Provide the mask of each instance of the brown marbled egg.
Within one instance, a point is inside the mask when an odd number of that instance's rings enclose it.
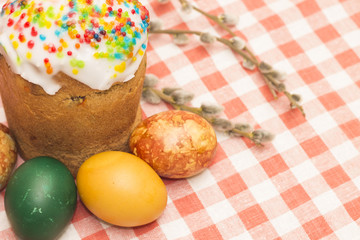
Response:
[[[0,123],[0,191],[5,187],[15,165],[15,164],[17,157],[16,149],[14,140],[13,140],[9,134],[9,129],[4,125]]]
[[[179,110],[171,110],[156,114],[146,119],[136,127],[131,136],[130,141],[130,148],[133,153],[146,162],[162,177],[171,178],[185,178],[193,176],[203,171],[208,166],[215,155],[217,140],[216,135],[211,125],[203,118],[193,113]]]

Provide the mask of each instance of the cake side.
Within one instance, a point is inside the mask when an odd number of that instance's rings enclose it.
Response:
[[[64,85],[55,95],[49,95],[39,86],[29,82],[13,72],[8,66],[4,58],[0,56],[0,90],[10,130],[16,139],[20,155],[26,160],[38,156],[49,156],[60,160],[68,167],[75,176],[81,163],[92,155],[103,151],[112,150],[129,151],[128,140],[132,131],[141,120],[140,99],[146,67],[146,57],[144,57],[133,79],[129,81],[113,85],[109,90],[101,91],[93,89],[64,74],[60,75]]]

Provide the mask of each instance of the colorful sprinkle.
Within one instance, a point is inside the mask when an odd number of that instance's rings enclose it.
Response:
[[[33,48],[35,44],[33,40],[30,40],[30,42],[29,40],[27,44],[29,49],[32,49]]]
[[[59,52],[55,55],[59,58],[63,58],[64,57],[64,53],[63,52]]]
[[[31,30],[31,35],[34,37],[36,37],[38,33],[37,32],[33,26]]]
[[[17,49],[19,45],[20,44],[16,41],[13,41],[12,43],[14,48]]]
[[[121,73],[125,71],[126,67],[126,63],[124,62],[123,61],[120,65],[116,65],[115,67],[115,71],[120,72]]]
[[[80,68],[84,68],[85,64],[84,61],[79,60],[79,62],[78,60],[76,66]]]
[[[7,26],[10,27],[14,24],[14,21],[12,19],[8,19],[8,21]]]
[[[39,35],[41,41],[45,41],[46,40],[46,36],[42,34]]]
[[[19,41],[23,43],[24,41],[25,43],[26,39],[24,35],[25,34],[20,33],[18,37]]]
[[[80,68],[84,68],[86,63],[74,58],[79,55],[82,47],[91,47],[94,51],[92,55],[94,59],[105,59],[114,64],[111,65],[114,72],[113,77],[118,76],[118,72],[123,73],[127,67],[126,61],[133,62],[137,61],[137,56],[143,56],[147,47],[144,43],[136,53],[134,49],[138,49],[137,45],[146,32],[150,22],[148,10],[137,0],[104,0],[103,4],[94,3],[93,0],[66,0],[68,6],[54,4],[47,6],[43,5],[42,1],[30,0],[15,0],[12,4],[6,4],[3,8],[3,14],[8,15],[6,26],[13,31],[9,36],[13,46],[16,50],[21,44],[26,44],[26,58],[30,59],[36,53],[31,51],[39,51],[35,46],[39,38],[43,45],[40,51],[45,51],[49,55],[55,56],[59,58],[68,57],[73,74],[78,74]],[[50,63],[49,58],[44,58],[44,65],[48,74],[53,74],[53,68]],[[138,14],[138,19],[134,18],[136,14]]]
[[[77,63],[77,60],[76,59],[72,59],[71,61],[70,59],[70,64],[72,67],[76,67]]]

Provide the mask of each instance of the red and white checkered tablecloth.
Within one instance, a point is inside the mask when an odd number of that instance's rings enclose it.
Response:
[[[156,74],[161,80],[157,87],[179,86],[196,94],[192,104],[197,107],[203,101],[217,102],[225,108],[223,116],[235,122],[247,122],[257,127],[270,130],[277,135],[274,141],[263,147],[259,147],[246,140],[218,133],[218,150],[215,160],[205,172],[190,179],[178,180],[164,180],[168,191],[168,204],[162,216],[156,221],[148,225],[134,228],[124,228],[112,226],[99,221],[79,201],[75,215],[60,240],[153,239],[203,239],[207,240],[228,239],[265,239],[304,240],[330,239],[353,240],[360,239],[360,0],[197,0],[192,2],[203,10],[216,15],[224,12],[239,15],[241,20],[233,30],[248,41],[249,46],[259,58],[288,73],[286,84],[289,92],[302,94],[306,120],[298,110],[290,110],[288,100],[283,94],[275,101],[258,71],[246,71],[241,66],[241,58],[222,44],[205,45],[199,42],[197,37],[192,37],[189,44],[181,47],[174,45],[168,35],[153,35],[149,37],[148,59],[148,73]],[[150,11],[152,19],[161,18],[167,28],[189,29],[206,31],[229,38],[227,33],[195,11],[188,15],[180,11],[180,5],[177,0],[161,5],[155,0],[143,1]],[[16,238],[11,229],[5,213],[3,200],[5,191],[0,193],[0,239],[12,240]],[[152,105],[142,102],[143,115],[149,116],[168,109],[166,104]],[[0,107],[0,122],[7,122],[4,113]]]

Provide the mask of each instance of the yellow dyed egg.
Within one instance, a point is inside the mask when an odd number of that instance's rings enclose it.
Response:
[[[162,180],[148,164],[139,158],[129,153],[114,151],[110,151],[97,154],[89,158],[81,166],[77,175],[77,186],[80,197],[85,206],[95,215],[99,218],[107,222],[118,226],[131,227],[143,225],[151,222],[155,220],[161,215],[165,208],[167,203],[167,193],[166,188]]]

